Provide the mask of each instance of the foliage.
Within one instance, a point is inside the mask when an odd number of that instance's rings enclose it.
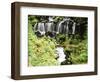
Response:
[[[43,38],[39,38],[33,33],[32,28],[32,26],[29,21],[28,25],[29,23],[28,29],[29,27],[28,34],[28,47],[29,61],[29,66],[43,66],[50,65],[48,66],[53,65],[58,65],[58,63],[56,59],[55,59],[57,55],[56,55],[55,51],[55,47],[56,43],[55,40],[50,39],[49,37],[45,37],[45,35]]]
[[[87,52],[87,46],[86,41],[84,41],[80,42],[78,45],[74,45],[74,48],[70,48],[73,49],[71,55],[70,56],[70,60],[72,63],[73,64],[82,64],[87,63],[87,57],[88,59]]]

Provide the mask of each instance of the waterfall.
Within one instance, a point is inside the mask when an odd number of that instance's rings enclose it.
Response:
[[[46,32],[52,32],[53,26],[53,21],[54,21],[53,17],[49,17],[48,20],[47,24],[46,22],[45,24],[45,28]]]
[[[73,34],[74,35],[75,34],[76,24],[74,21],[68,18],[64,18],[61,22],[59,19],[59,22],[55,25],[57,26],[55,26],[53,17],[51,15],[49,18],[48,16],[48,21],[44,21],[44,23],[42,19],[42,21],[35,24],[34,27],[35,32],[37,32],[37,34],[41,35],[39,36],[44,35],[47,33],[48,36],[48,32],[50,36],[55,36],[55,35],[60,33],[63,34]]]
[[[59,63],[60,64],[67,59],[65,59],[66,55],[65,56],[64,51],[63,47],[57,47],[56,50],[57,52],[55,53],[57,53],[59,58],[57,59]]]
[[[41,22],[38,23],[38,27],[37,32],[38,30],[41,34],[42,35],[46,34],[45,33],[45,24]]]
[[[49,22],[45,24],[46,32],[52,32],[51,26],[52,28],[52,22]]]
[[[75,30],[76,24],[74,21],[72,28],[72,34],[75,34]]]
[[[68,27],[69,22],[67,20],[65,28],[65,33],[68,34],[69,32],[69,25]]]
[[[61,25],[63,23],[59,22],[58,24],[56,33],[59,34]]]
[[[55,37],[56,33],[54,21],[53,17],[49,17],[48,20],[49,21],[45,23],[45,27],[46,35],[51,37]]]
[[[58,24],[57,29],[57,33],[56,31],[57,34],[61,33],[63,28],[62,27],[62,23],[63,25],[64,21],[60,21]]]

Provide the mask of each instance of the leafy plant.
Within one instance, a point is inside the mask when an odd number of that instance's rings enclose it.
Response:
[[[56,44],[55,40],[50,39],[49,37],[45,37],[45,36],[41,38],[37,37],[32,30],[32,25],[29,23],[28,29],[29,27],[28,34],[28,51],[29,57],[28,58],[29,62],[29,66],[45,66],[50,65],[48,66],[53,65],[58,65],[58,63],[56,59],[55,59],[57,55],[55,52],[55,47],[56,49],[55,44]]]

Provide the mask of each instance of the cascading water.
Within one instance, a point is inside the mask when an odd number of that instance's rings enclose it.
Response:
[[[54,22],[54,21],[53,17],[49,17],[48,20],[49,21],[45,23],[45,27],[46,35],[51,37],[55,37],[56,34],[55,29],[54,25],[55,27]]]
[[[65,29],[66,32],[64,33],[68,34],[69,30],[68,28],[70,28],[68,26],[69,22],[67,22],[66,25],[66,31]]]
[[[72,34],[75,34],[76,23],[74,21],[72,28]]]
[[[49,32],[53,32],[53,22],[54,20],[52,16],[48,18],[48,23],[46,23],[47,25],[47,31]]]
[[[46,32],[50,32],[52,35],[53,33],[57,34],[61,33],[66,34],[73,34],[74,35],[75,34],[76,24],[74,21],[68,18],[64,18],[62,21],[58,22],[58,23],[55,27],[54,22],[54,21],[53,17],[49,17],[48,20],[48,22],[41,22],[37,23],[34,25],[34,29],[36,29],[35,32],[39,32],[41,35],[45,35]],[[70,26],[70,21],[72,23]],[[56,26],[56,31],[55,29]]]
[[[62,27],[62,23],[63,25],[64,21],[61,21],[58,23],[57,30],[56,34],[62,33],[61,32],[63,28]]]
[[[63,47],[57,47],[56,50],[57,56],[58,54],[58,59],[57,59],[59,63],[60,64],[67,59],[65,59],[66,55],[65,56],[64,51]]]
[[[37,32],[38,30],[41,34],[42,35],[46,34],[45,33],[45,27],[44,23],[40,22],[38,23],[38,27]]]
[[[52,28],[52,22],[49,22],[45,24],[46,30],[46,32],[52,32],[51,26]]]

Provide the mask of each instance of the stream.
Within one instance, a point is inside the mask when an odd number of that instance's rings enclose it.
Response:
[[[64,48],[62,47],[57,47],[56,50],[56,52],[58,56],[57,61],[58,59],[59,64],[60,64],[66,60],[65,56],[66,58],[66,54],[64,52]]]

